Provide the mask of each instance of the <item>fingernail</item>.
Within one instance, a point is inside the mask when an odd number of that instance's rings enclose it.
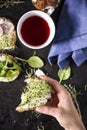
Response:
[[[38,108],[37,106],[36,111],[41,112],[42,109],[39,107]]]

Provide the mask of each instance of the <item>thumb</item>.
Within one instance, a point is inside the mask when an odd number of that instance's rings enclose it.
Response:
[[[39,106],[41,107],[37,107],[36,110],[38,112],[48,115],[55,117],[57,119],[59,115],[59,113],[60,113],[58,108],[49,106]]]

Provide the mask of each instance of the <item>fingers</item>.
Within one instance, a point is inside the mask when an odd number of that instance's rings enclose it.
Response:
[[[41,107],[37,107],[36,110],[38,112],[48,115],[55,117],[57,120],[58,112],[58,108],[49,106],[39,106]]]
[[[53,89],[57,91],[58,89],[58,82],[55,80],[47,76],[40,76],[40,78],[48,82],[49,85],[52,86]]]
[[[40,78],[48,82],[48,83],[54,90],[58,92],[59,91],[63,90],[64,91],[65,90],[62,85],[59,84],[58,81],[47,76],[40,76]]]

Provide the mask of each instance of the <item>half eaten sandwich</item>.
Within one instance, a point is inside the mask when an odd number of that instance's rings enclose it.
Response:
[[[0,50],[12,50],[15,48],[16,38],[17,40],[16,36],[16,33],[14,25],[12,21],[11,20],[4,17],[0,17]]]
[[[51,88],[47,82],[35,76],[34,77],[28,78],[26,81],[27,83],[25,87],[24,86],[24,90],[21,95],[21,103],[17,106],[16,111],[21,112],[31,110],[33,110],[37,107],[41,105],[45,105],[48,101],[50,98],[51,100]]]

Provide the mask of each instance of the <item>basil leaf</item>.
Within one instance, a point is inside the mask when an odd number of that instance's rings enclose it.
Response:
[[[40,68],[44,66],[44,62],[43,61],[40,57],[36,56],[32,56],[27,60],[27,64],[28,63],[30,67],[35,68]]]
[[[63,80],[66,80],[70,77],[71,73],[71,69],[69,65],[68,67],[67,67],[64,69],[63,70],[59,69],[58,74],[59,79],[60,81],[59,80],[60,84]]]

